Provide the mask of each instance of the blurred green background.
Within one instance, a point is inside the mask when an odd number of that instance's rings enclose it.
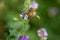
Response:
[[[30,39],[29,37],[29,40],[40,40],[40,39],[37,34],[37,31],[38,29],[44,27],[42,28],[46,28],[48,35],[48,40],[60,40],[60,0],[36,0],[36,1],[39,5],[38,9],[36,11],[37,13],[40,17],[40,19],[39,19],[35,17],[30,18],[29,20],[30,28],[27,32],[26,34],[29,35]],[[23,3],[24,5],[24,0],[0,0],[0,40],[5,40],[5,36],[4,31],[5,29],[3,28],[5,28],[9,25],[7,24],[14,25],[16,24],[15,23],[16,23],[18,22],[13,21],[14,16],[15,17],[19,19],[20,19],[19,15],[21,12],[21,11],[24,7]],[[54,7],[58,8],[57,12],[58,10],[57,14],[55,10],[55,12],[56,14],[51,13],[51,14],[50,16],[49,10],[52,6],[53,9]],[[19,26],[17,24],[15,25]],[[13,24],[11,24],[12,22]]]

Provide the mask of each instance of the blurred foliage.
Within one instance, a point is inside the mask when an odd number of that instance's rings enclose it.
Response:
[[[40,38],[37,36],[37,31],[39,28],[43,27],[47,29],[47,32],[48,32],[48,40],[60,40],[60,0],[36,0],[39,5],[38,9],[36,10],[37,13],[41,18],[40,20],[35,17],[33,17],[29,19],[30,29],[28,30],[28,32],[26,32],[27,35],[29,35],[30,38],[29,40],[40,40]],[[16,27],[20,25],[20,23],[13,20],[14,17],[18,18],[20,20],[19,14],[21,13],[21,11],[23,9],[24,5],[23,4],[24,4],[24,0],[4,0],[2,1],[4,3],[5,6],[4,7],[3,10],[0,8],[0,20],[2,20],[6,22],[6,25],[5,26],[2,26],[2,27],[9,27],[9,25],[15,27],[16,26]],[[48,10],[50,7],[57,7],[59,9],[58,14],[55,16],[53,17],[48,16]],[[2,40],[4,39],[4,35],[2,33],[3,37],[2,37],[3,39]],[[0,22],[1,25],[1,22]],[[0,27],[1,28],[1,26]],[[3,22],[2,23],[3,23]],[[27,25],[28,26],[28,25]],[[0,30],[1,31],[1,30]],[[0,37],[1,37],[1,36]],[[1,39],[1,38],[0,39]]]

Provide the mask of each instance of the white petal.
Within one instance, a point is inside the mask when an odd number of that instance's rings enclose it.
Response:
[[[18,21],[18,19],[17,18],[13,18],[13,20]]]
[[[43,35],[39,34],[37,35],[41,37]]]
[[[20,16],[20,17],[24,17],[21,13]]]
[[[47,37],[44,37],[44,40],[47,40]]]
[[[36,15],[37,18],[40,19],[40,16]]]
[[[47,32],[45,30],[44,35],[44,36],[48,36]]]
[[[33,15],[34,17],[36,14],[36,12],[34,12]]]
[[[34,8],[37,9],[38,8],[38,4],[36,2]]]

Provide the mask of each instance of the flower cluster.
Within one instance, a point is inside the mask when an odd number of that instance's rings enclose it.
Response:
[[[38,4],[34,1],[33,0],[29,6],[29,10],[31,8],[37,9],[38,8]]]
[[[28,40],[29,39],[28,36],[24,35],[20,35],[18,38],[18,40]]]
[[[23,9],[21,15],[20,13],[20,17],[22,17],[26,20],[30,17],[34,16],[32,15],[36,15],[35,9],[36,10],[38,8],[38,4],[34,1],[30,1],[30,3],[28,2],[26,3],[25,1],[24,5],[28,7],[26,8],[26,7]],[[28,6],[27,5],[28,3]]]
[[[47,35],[46,29],[42,28],[37,31],[39,37],[41,37],[41,40],[47,40],[48,33]]]

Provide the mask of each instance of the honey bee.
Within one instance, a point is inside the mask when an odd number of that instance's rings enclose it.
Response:
[[[30,8],[29,12],[28,16],[29,14],[29,17],[33,16],[34,10],[35,12],[34,8]]]
[[[31,17],[34,15],[35,9],[31,7],[28,14],[30,18]],[[35,15],[39,20],[40,18],[40,16],[36,15]]]

